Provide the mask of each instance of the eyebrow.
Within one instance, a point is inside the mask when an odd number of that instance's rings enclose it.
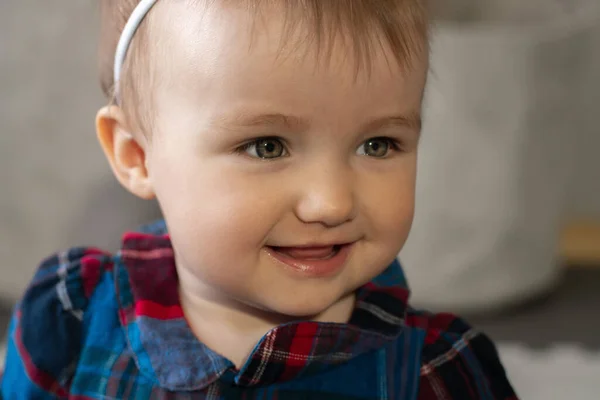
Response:
[[[241,114],[237,114],[232,118],[222,118],[219,122],[220,125],[231,125],[232,124],[243,127],[285,126],[290,129],[304,129],[310,125],[309,121],[298,117],[276,113],[256,115]],[[362,130],[369,131],[373,131],[385,128],[392,128],[397,127],[414,131],[418,134],[421,130],[422,124],[421,114],[416,110],[405,115],[398,115],[376,119],[363,126]]]
[[[222,118],[219,122],[220,125],[232,125],[243,127],[253,127],[276,126],[284,126],[291,129],[301,129],[308,126],[309,122],[301,118],[293,116],[286,115],[279,113],[275,113],[256,115],[250,115],[241,113],[231,117]]]
[[[414,111],[404,115],[399,115],[377,119],[368,123],[364,129],[368,131],[371,130],[375,131],[384,128],[390,128],[397,127],[411,130],[418,134],[421,132],[422,124],[422,118],[420,112]]]

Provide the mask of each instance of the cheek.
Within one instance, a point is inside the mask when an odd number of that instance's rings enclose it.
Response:
[[[365,216],[370,223],[374,235],[381,241],[387,243],[391,246],[402,246],[407,237],[413,221],[415,202],[415,170],[411,162],[398,172],[380,176],[377,180],[370,179],[362,191],[364,197],[363,203]]]
[[[157,164],[157,173],[153,178],[156,193],[173,239],[178,245],[181,257],[191,264],[213,265],[217,263],[242,263],[257,256],[257,250],[277,218],[277,200],[264,196],[263,188],[239,172],[229,170],[218,164],[218,160],[200,160],[200,157],[180,157],[169,163]]]

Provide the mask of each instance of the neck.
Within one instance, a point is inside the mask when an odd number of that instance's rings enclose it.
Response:
[[[342,298],[318,315],[310,317],[301,318],[282,315],[259,309],[227,297],[201,290],[192,290],[184,285],[180,285],[180,299],[183,310],[189,325],[193,332],[199,340],[213,350],[232,361],[239,370],[243,366],[254,348],[258,343],[269,331],[278,326],[287,323],[310,320],[320,322],[347,323],[351,316],[354,306],[355,297],[353,293]]]

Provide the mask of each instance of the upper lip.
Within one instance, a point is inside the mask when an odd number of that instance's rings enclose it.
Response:
[[[341,246],[353,244],[356,240],[352,241],[339,241],[323,243],[311,243],[299,245],[268,245],[268,247],[277,248],[296,248],[301,249],[320,248],[324,248],[336,246]]]

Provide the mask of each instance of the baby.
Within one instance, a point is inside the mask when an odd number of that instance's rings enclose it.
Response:
[[[428,19],[423,0],[141,0],[102,0],[101,70],[103,89],[112,102],[97,113],[97,135],[115,176],[126,189],[143,199],[157,199],[166,220],[124,235],[121,251],[113,255],[94,248],[75,248],[44,260],[15,312],[10,328],[7,361],[0,392],[7,399],[324,399],[516,399],[491,341],[456,317],[418,312],[407,306],[408,290],[396,257],[408,236],[413,216],[416,167],[421,108],[428,67]]]

